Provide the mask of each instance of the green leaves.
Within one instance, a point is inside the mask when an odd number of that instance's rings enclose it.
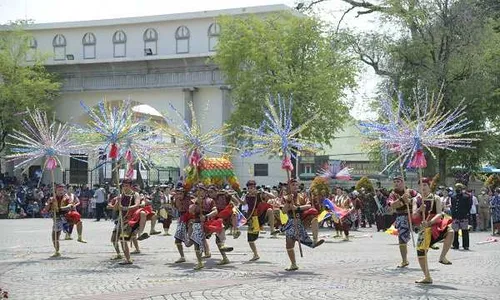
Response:
[[[243,125],[253,126],[263,120],[262,107],[268,94],[280,94],[286,97],[292,94],[294,101],[293,124],[301,124],[310,118],[313,112],[319,112],[319,116],[304,133],[303,138],[311,139],[317,142],[328,143],[336,131],[348,117],[348,105],[342,101],[345,89],[355,86],[356,69],[351,58],[338,47],[332,47],[332,37],[326,34],[323,24],[316,19],[303,16],[297,16],[290,13],[269,14],[264,17],[251,16],[235,18],[231,17],[222,17],[217,21],[221,24],[222,32],[219,40],[217,53],[213,61],[218,64],[226,77],[227,83],[233,88],[231,96],[236,108],[230,120],[231,127],[236,131]]]
[[[0,152],[5,148],[5,139],[9,133],[18,126],[21,119],[20,115],[28,108],[35,107],[44,110],[50,106],[51,102],[58,94],[60,83],[56,82],[52,75],[46,72],[42,64],[44,59],[40,56],[35,56],[31,66],[26,62],[26,58],[30,50],[29,43],[32,37],[21,29],[21,24],[13,24],[10,31],[0,31],[0,138]]]

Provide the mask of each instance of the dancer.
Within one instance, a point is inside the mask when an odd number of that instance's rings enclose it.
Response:
[[[68,189],[68,194],[69,200],[72,205],[68,212],[64,215],[67,221],[67,225],[64,229],[66,233],[65,240],[72,240],[71,235],[74,227],[76,224],[78,237],[77,241],[81,243],[88,243],[82,238],[83,226],[80,213],[77,210],[77,208],[80,204],[80,200],[72,191],[72,189]]]
[[[61,257],[59,240],[61,232],[64,228],[68,226],[68,222],[65,215],[70,211],[73,206],[73,202],[72,204],[70,198],[65,192],[65,186],[62,184],[58,184],[55,191],[55,195],[51,197],[44,208],[44,212],[55,212],[56,216],[52,231],[52,240],[55,252],[51,257]],[[81,238],[81,233],[82,229],[80,220],[78,227],[79,239],[84,242]]]
[[[164,231],[164,236],[170,236],[169,230],[172,222],[173,216],[172,206],[171,204],[169,192],[165,193],[162,187],[158,187],[155,191],[152,196],[152,205],[153,209],[156,213],[158,222],[162,224],[162,227]]]
[[[248,211],[247,218],[248,222],[247,240],[254,256],[249,261],[256,261],[260,259],[255,242],[258,239],[260,231],[260,224],[265,222],[266,216],[270,224],[271,230],[271,235],[274,236],[280,232],[278,231],[274,231],[274,214],[272,205],[264,202],[262,192],[257,190],[256,182],[254,180],[250,180],[246,183],[247,193],[241,201],[241,204],[245,204],[248,205]]]
[[[343,241],[349,241],[349,231],[353,223],[351,215],[354,209],[354,207],[351,201],[351,198],[347,196],[341,199],[339,207],[345,210],[346,214],[341,218],[339,222],[341,230],[343,231],[344,236]]]
[[[207,196],[207,188],[202,184],[197,184],[196,191],[197,195],[194,203],[189,208],[189,212],[194,216],[191,235],[190,236],[190,240],[194,243],[196,256],[197,260],[197,264],[194,268],[195,271],[204,268],[204,264],[201,258],[207,258],[211,256],[208,248],[207,237],[208,234],[219,232],[223,230],[222,219],[212,220],[217,214],[217,209],[213,200]],[[226,258],[223,249],[220,249],[223,259]],[[201,256],[205,250],[205,257]]]
[[[298,193],[299,185],[297,179],[291,179],[289,183],[291,195],[285,196],[284,212],[288,214],[288,221],[283,228],[286,236],[286,249],[291,263],[290,267],[286,268],[286,271],[294,271],[299,269],[296,263],[294,248],[296,241],[312,248],[315,248],[324,243],[324,239],[318,240],[318,232],[313,232],[313,237],[317,240],[311,240],[304,226],[304,220],[312,207],[310,201],[302,194]]]
[[[427,256],[428,249],[437,242],[444,240],[443,248],[439,260],[440,264],[448,265],[452,264],[446,257],[453,240],[453,231],[451,227],[451,219],[445,218],[440,198],[431,192],[430,186],[432,182],[429,178],[422,177],[419,182],[422,188],[423,201],[413,201],[413,219],[415,225],[421,225],[417,241],[417,254],[419,264],[424,275],[423,279],[415,281],[416,283],[427,284],[432,284],[433,281],[430,275]]]
[[[236,216],[233,212],[232,197],[227,191],[218,191],[215,185],[211,185],[208,189],[208,199],[212,199],[214,201],[217,212],[215,216],[211,213],[208,214],[213,217],[209,217],[209,221],[213,221],[218,220],[222,223],[222,230],[216,232],[216,244],[222,256],[222,260],[218,262],[218,265],[223,265],[231,263],[227,257],[226,252],[230,252],[234,249],[225,245],[226,238],[225,231],[228,228],[236,228]],[[206,240],[210,239],[210,234]]]
[[[119,263],[125,265],[131,264],[133,263],[130,257],[130,252],[128,243],[133,237],[139,227],[139,223],[135,213],[140,205],[140,195],[132,189],[132,181],[126,178],[122,183],[122,187],[121,194],[113,202],[114,204],[109,207],[117,211],[122,210],[123,220],[118,220],[115,227],[115,232],[112,237],[121,239],[122,250],[124,254],[124,261]],[[119,252],[117,251],[117,256],[119,256]]]
[[[174,204],[176,208],[179,213],[178,225],[176,231],[174,235],[176,247],[181,257],[174,263],[182,263],[186,261],[185,257],[182,243],[184,243],[186,247],[190,247],[193,244],[189,237],[190,237],[192,229],[192,224],[190,221],[195,217],[189,213],[189,209],[193,201],[186,191],[184,189],[181,182],[179,183],[173,192]]]
[[[408,217],[411,213],[413,198],[417,197],[418,193],[414,190],[406,188],[402,175],[396,175],[393,179],[394,188],[388,198],[389,205],[395,212],[396,216],[395,226],[398,231],[398,236],[399,246],[402,262],[396,267],[400,268],[404,268],[408,266],[409,262],[407,257],[408,253],[407,244],[411,238],[410,221]]]

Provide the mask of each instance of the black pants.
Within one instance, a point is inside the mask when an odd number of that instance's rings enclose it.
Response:
[[[477,227],[477,214],[471,214],[469,220],[473,228],[473,231],[476,231]]]
[[[462,240],[463,248],[469,248],[469,230],[463,230],[462,228]],[[454,233],[453,248],[459,248],[459,235],[458,231],[455,231]]]
[[[96,203],[96,221],[100,221],[101,218],[104,214],[107,220],[107,216],[104,211],[105,207],[106,207],[106,203],[105,202],[103,203]]]

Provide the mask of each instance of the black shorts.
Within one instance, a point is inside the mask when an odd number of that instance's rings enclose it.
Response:
[[[259,235],[259,233],[249,233],[248,231],[247,236],[247,241],[250,242],[254,242],[258,239]]]

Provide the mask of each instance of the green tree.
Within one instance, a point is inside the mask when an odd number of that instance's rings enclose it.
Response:
[[[0,154],[5,149],[7,136],[14,129],[18,127],[22,118],[22,113],[28,108],[37,108],[46,109],[50,107],[51,102],[58,94],[61,85],[55,80],[54,76],[47,72],[43,66],[43,56],[39,55],[33,56],[33,62],[27,62],[26,59],[30,50],[29,45],[32,38],[28,33],[22,30],[24,22],[18,22],[0,29]]]
[[[468,130],[489,130],[485,133],[477,136],[482,139],[473,150],[461,150],[453,153],[445,150],[437,151],[437,161],[429,159],[430,166],[437,165],[441,180],[445,179],[450,166],[458,165],[471,169],[479,167],[480,163],[493,158],[500,154],[496,145],[499,139],[496,133],[498,114],[500,107],[497,94],[498,86],[498,52],[497,34],[500,28],[494,20],[498,20],[499,10],[498,0],[485,0],[341,0],[351,6],[347,12],[357,13],[358,17],[365,14],[375,13],[380,15],[383,25],[391,25],[394,32],[388,34],[383,32],[365,33],[350,36],[352,48],[362,62],[372,67],[375,73],[386,78],[384,90],[388,84],[409,96],[415,91],[443,92],[442,110],[454,109],[464,98],[468,108],[466,117],[474,122]],[[306,1],[301,7],[307,9],[324,1]],[[413,106],[414,99],[408,98],[408,105]]]
[[[219,66],[232,90],[231,96],[235,109],[229,121],[230,126],[237,134],[242,125],[254,126],[263,120],[263,105],[266,97],[279,94],[285,97],[293,97],[293,124],[301,124],[310,118],[315,114],[319,114],[301,136],[319,143],[329,143],[335,133],[349,117],[349,105],[344,99],[347,89],[355,86],[356,66],[352,58],[345,53],[346,47],[341,41],[325,33],[325,26],[315,18],[300,16],[290,13],[282,13],[259,17],[255,16],[241,17],[222,17],[218,20],[222,29],[217,48],[217,52],[213,60]]]

